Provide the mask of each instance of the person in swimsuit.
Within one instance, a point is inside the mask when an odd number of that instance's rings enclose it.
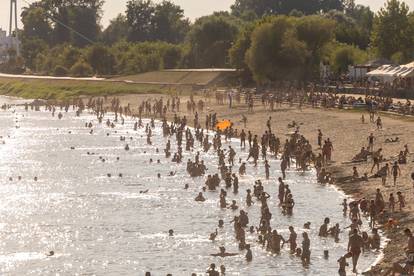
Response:
[[[349,238],[348,247],[348,252],[351,252],[352,254],[353,272],[356,273],[357,271],[356,269],[359,257],[361,253],[361,249],[363,249],[364,243],[364,241],[362,237],[358,234],[358,230],[357,229],[353,229],[353,231]]]

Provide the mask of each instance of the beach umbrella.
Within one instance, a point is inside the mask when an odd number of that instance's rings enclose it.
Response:
[[[218,128],[218,129],[223,131],[228,128],[231,127],[232,124],[231,121],[227,120],[222,120],[221,122],[217,123],[216,128]]]

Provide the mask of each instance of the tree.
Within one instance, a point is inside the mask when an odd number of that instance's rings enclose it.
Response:
[[[128,35],[128,30],[129,26],[128,25],[126,16],[119,14],[115,19],[111,20],[109,25],[108,26],[104,31],[102,35],[102,39],[104,43],[108,45],[112,45],[117,42],[121,40],[126,39]]]
[[[268,15],[273,14],[277,12],[276,7],[277,9],[277,0],[236,0],[234,4],[231,6],[232,14],[236,16],[241,17],[244,15],[251,13],[255,14],[257,17],[261,17],[267,14]]]
[[[79,61],[74,64],[70,70],[70,74],[75,77],[85,77],[92,76],[93,74],[93,70],[91,66],[86,62],[82,59],[79,60]]]
[[[70,26],[80,34],[77,34],[73,32],[71,34],[71,44],[72,44],[78,47],[84,47],[92,43],[96,42],[99,36],[101,31],[99,23],[100,19],[99,11],[95,7],[91,7],[75,6],[75,7],[69,7]]]
[[[94,45],[87,49],[86,58],[87,62],[89,63],[96,74],[103,75],[108,75],[113,74],[114,70],[115,63],[115,59],[114,55],[110,52],[108,48],[102,45]]]
[[[331,41],[334,35],[335,26],[335,22],[331,20],[324,18],[320,16],[306,16],[298,19],[296,25],[297,35],[298,39],[306,44],[309,54],[305,64],[304,65],[306,68],[307,73],[306,76],[311,77],[318,76],[320,63],[323,50],[327,43]]]
[[[127,17],[127,21],[129,28],[128,40],[134,42],[140,42],[152,39],[152,19],[154,15],[155,8],[151,0],[129,0],[127,3],[127,9],[126,13]]]
[[[245,60],[254,77],[255,80],[261,83],[267,83],[282,80],[292,80],[307,81],[319,76],[319,66],[326,48],[328,44],[332,41],[335,27],[335,22],[320,16],[313,15],[296,18],[284,16],[270,17],[270,19],[256,26],[251,36],[251,45],[245,56]],[[237,49],[232,49],[231,54],[239,60]],[[249,43],[245,38],[244,44]]]
[[[265,15],[289,15],[293,11],[302,13],[306,15],[316,14],[321,12],[327,12],[331,10],[338,10],[342,11],[345,6],[344,0],[236,0],[235,4],[231,8],[233,15],[240,17],[247,13],[251,13],[252,12],[258,16],[256,17],[261,17]]]
[[[189,20],[184,17],[184,10],[180,6],[176,5],[168,1],[164,1],[157,5],[156,5],[153,17],[151,23],[153,27],[154,39],[171,43],[179,43],[183,41],[189,29]]]
[[[37,5],[32,4],[29,8],[24,8],[21,17],[23,25],[22,35],[23,39],[40,39],[46,42],[50,42],[50,35],[52,31],[52,28],[46,14],[45,10],[41,7],[35,6]]]
[[[253,82],[253,77],[249,67],[246,61],[246,54],[251,46],[251,37],[254,30],[259,23],[254,23],[254,22],[247,25],[240,31],[238,36],[232,47],[229,51],[230,64],[235,68],[239,70],[239,74],[241,79],[243,83],[249,83]]]
[[[47,43],[43,40],[39,38],[35,38],[31,39],[24,38],[23,41],[21,54],[24,59],[26,67],[27,67],[33,70],[35,69],[35,61],[38,54],[44,52],[48,49],[48,47]]]
[[[55,46],[57,44],[69,43],[78,45],[83,47],[91,42],[89,40],[94,41],[99,36],[100,28],[99,22],[104,0],[41,0],[39,4],[47,13],[47,17],[54,22],[54,26],[52,34]],[[84,35],[87,39],[83,38]]]
[[[372,35],[372,45],[377,51],[379,56],[386,58],[391,58],[396,53],[401,52],[405,58],[403,59],[407,60],[413,56],[414,46],[414,32],[412,16],[409,13],[409,8],[405,3],[398,0],[388,0],[384,7],[379,11],[375,17]]]
[[[332,52],[330,59],[331,68],[336,75],[339,75],[348,72],[348,66],[362,63],[366,61],[367,57],[366,53],[354,46],[350,45],[342,44],[337,45],[333,45],[334,49]]]
[[[253,31],[251,39],[252,39],[251,46],[246,55],[246,62],[253,74],[255,80],[260,83],[267,83],[279,80],[290,79],[298,79],[298,75],[303,76],[303,65],[308,57],[309,53],[304,42],[300,41],[297,36],[294,19],[284,16],[279,16],[274,18],[271,22],[261,24]]]
[[[238,33],[238,26],[240,23],[234,18],[228,15],[219,14],[215,14],[210,16],[199,18],[192,27],[188,35],[187,40],[188,40],[190,49],[189,54],[189,66],[201,68],[199,67],[224,67],[228,66],[228,52],[236,38]]]

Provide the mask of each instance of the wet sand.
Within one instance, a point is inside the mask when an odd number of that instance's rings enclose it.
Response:
[[[352,175],[352,167],[356,166],[361,176],[366,172],[370,175],[372,161],[356,164],[347,164],[362,148],[368,146],[367,136],[372,132],[376,138],[374,149],[383,148],[383,154],[386,159],[393,162],[397,160],[398,153],[404,149],[404,145],[408,144],[410,151],[414,153],[414,119],[386,114],[380,114],[383,122],[383,130],[377,130],[375,124],[369,122],[369,115],[365,112],[304,107],[300,111],[296,106],[290,107],[286,104],[281,107],[277,107],[273,113],[265,109],[259,101],[255,102],[254,113],[248,113],[245,103],[234,104],[232,110],[226,105],[218,105],[213,97],[206,100],[206,107],[203,112],[198,112],[202,127],[205,121],[205,116],[208,112],[217,113],[219,119],[227,119],[234,122],[235,128],[240,130],[244,127],[241,118],[242,114],[246,115],[248,120],[246,129],[261,135],[266,129],[266,122],[269,116],[272,116],[272,129],[278,137],[282,138],[294,129],[288,128],[288,124],[294,120],[300,125],[300,132],[309,139],[315,152],[317,148],[317,130],[321,129],[324,135],[323,139],[331,138],[334,147],[333,156],[333,162],[328,168],[334,175],[336,179]],[[389,269],[393,263],[405,260],[404,248],[406,244],[406,237],[402,234],[405,228],[414,229],[414,216],[412,212],[414,204],[413,182],[410,176],[414,169],[414,155],[410,153],[407,165],[400,165],[402,176],[398,178],[396,187],[392,186],[392,178],[388,178],[386,187],[382,186],[380,178],[372,179],[367,182],[346,182],[336,181],[335,185],[348,195],[358,199],[365,197],[372,200],[375,196],[375,189],[380,188],[387,202],[389,193],[402,192],[406,200],[406,206],[402,212],[397,211],[393,216],[399,223],[396,229],[389,230],[385,229],[385,233],[391,241],[384,250],[384,259],[377,265],[376,269]],[[120,97],[122,106],[128,103],[135,109],[145,99],[162,97],[159,95],[125,95]],[[186,103],[189,97],[182,97],[179,115],[186,115],[191,125],[194,115],[187,112]],[[400,140],[398,143],[385,143],[386,138],[394,138],[398,136]],[[365,125],[360,121],[363,113],[365,117]],[[200,99],[206,99],[203,97],[195,97],[196,102]],[[168,116],[173,116],[173,113],[169,112]]]

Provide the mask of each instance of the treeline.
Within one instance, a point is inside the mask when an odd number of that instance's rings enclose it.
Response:
[[[157,4],[150,0],[131,0],[127,2],[126,11],[112,20],[107,28],[103,29],[100,24],[103,0],[42,0],[36,2],[22,12],[23,28],[21,32],[23,61],[13,57],[5,68],[15,70],[24,64],[25,69],[40,74],[83,76],[96,75],[124,75],[168,68],[234,67],[240,69],[244,81],[253,81],[265,83],[288,79],[306,81],[319,78],[321,63],[329,64],[335,75],[339,76],[347,71],[348,65],[363,62],[377,57],[391,60],[397,63],[410,62],[414,57],[414,16],[403,1],[389,0],[376,15],[367,7],[355,4],[353,0],[236,0],[230,12],[220,12],[200,18],[192,23],[186,18],[181,7],[166,0]]]

